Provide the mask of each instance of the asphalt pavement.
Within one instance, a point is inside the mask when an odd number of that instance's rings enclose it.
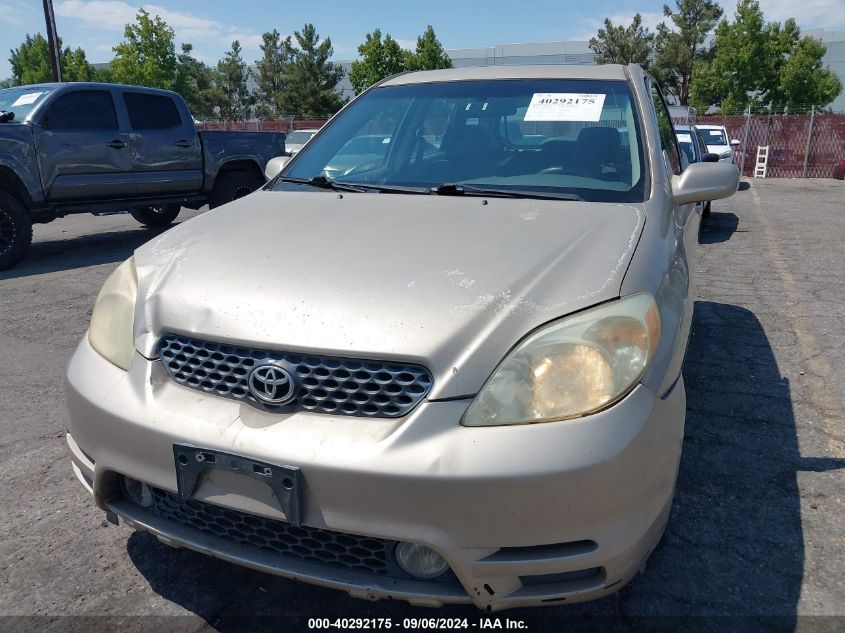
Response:
[[[713,203],[713,213],[702,229],[695,316],[684,372],[688,402],[684,448],[675,500],[666,537],[640,576],[614,596],[588,604],[502,612],[490,621],[523,621],[530,630],[564,630],[578,624],[590,629],[638,626],[649,629],[845,630],[845,221],[845,183],[831,180],[755,180],[729,200]],[[129,216],[92,217],[84,214],[36,227],[34,248],[20,267],[0,273],[0,617],[0,630],[72,630],[307,631],[309,618],[392,618],[445,616],[467,618],[471,628],[483,627],[485,616],[472,608],[419,609],[400,602],[362,602],[341,593],[254,572],[184,550],[173,550],[148,535],[109,525],[72,474],[64,443],[66,423],[62,381],[67,361],[87,325],[96,294],[111,270],[157,232],[142,228]]]

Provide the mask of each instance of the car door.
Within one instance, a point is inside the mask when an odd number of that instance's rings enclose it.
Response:
[[[120,128],[112,92],[108,90],[83,89],[58,94],[49,102],[33,128],[38,163],[45,195],[48,201],[76,201],[109,198],[133,197],[136,192],[129,151],[129,134]]]
[[[139,195],[149,197],[197,192],[202,188],[202,154],[199,136],[189,112],[180,106],[171,95],[128,90],[121,90],[121,97],[130,127],[130,145],[133,171]]]

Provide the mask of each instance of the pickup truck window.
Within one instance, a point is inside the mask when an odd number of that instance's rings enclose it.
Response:
[[[127,109],[131,127],[136,131],[163,130],[172,129],[180,126],[182,121],[177,108],[170,97],[130,92],[123,92],[122,96]]]
[[[0,90],[0,110],[14,113],[15,117],[12,121],[23,121],[34,107],[44,100],[51,90],[47,88],[39,86],[26,86],[24,87]]]
[[[44,120],[44,126],[49,129],[57,131],[102,130],[118,130],[115,106],[110,91],[79,91],[59,96],[57,100],[50,105]]]

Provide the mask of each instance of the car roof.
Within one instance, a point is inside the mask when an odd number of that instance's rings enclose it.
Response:
[[[709,124],[699,124],[695,126],[700,129],[714,129],[725,130],[725,126],[721,125]]]
[[[583,79],[606,80],[627,80],[626,67],[618,64],[592,65],[581,65],[548,64],[544,65],[500,65],[413,72],[400,74],[389,78],[380,85],[386,86],[476,80],[538,79]]]
[[[687,124],[675,124],[673,128],[677,131],[691,131],[693,126],[691,126]]]
[[[178,93],[168,90],[116,83],[90,82],[46,82],[44,83],[12,86],[13,89],[48,89],[52,91],[60,91],[74,89],[92,89],[107,90],[116,88],[119,89],[128,89],[171,96]]]

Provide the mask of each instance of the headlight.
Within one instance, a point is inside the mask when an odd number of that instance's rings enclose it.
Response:
[[[466,411],[462,423],[468,426],[483,426],[521,424],[561,420],[583,416],[606,407],[623,397],[637,384],[655,353],[660,333],[659,313],[653,297],[647,294],[637,294],[560,320],[539,330],[516,347],[497,368]]]
[[[732,150],[727,150],[720,153],[720,158],[728,158],[732,156]]]
[[[89,341],[93,348],[106,359],[124,370],[128,370],[134,350],[133,333],[134,310],[137,294],[137,275],[133,257],[120,265],[108,278],[101,289],[94,306],[88,333]]]

